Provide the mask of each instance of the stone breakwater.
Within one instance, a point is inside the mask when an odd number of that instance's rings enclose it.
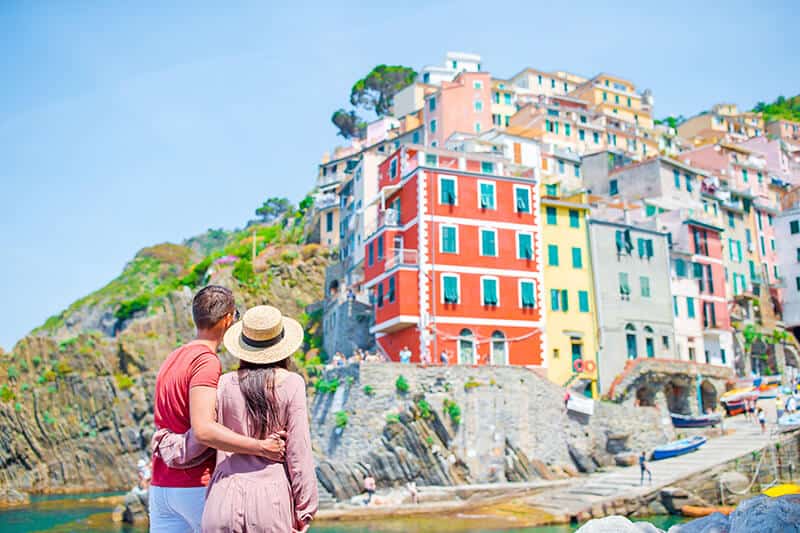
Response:
[[[322,379],[337,386],[324,388],[311,401],[312,442],[318,454],[318,478],[323,488],[341,501],[361,492],[362,479],[369,468],[381,487],[398,486],[412,480],[421,485],[453,485],[472,483],[563,479],[628,460],[633,453],[669,441],[674,435],[671,425],[665,425],[657,408],[643,408],[596,401],[594,415],[588,416],[565,411],[563,390],[531,370],[518,367],[431,367],[384,363],[372,363],[332,369]]]

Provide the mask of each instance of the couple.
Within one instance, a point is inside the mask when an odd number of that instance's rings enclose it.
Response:
[[[259,306],[249,309],[239,323],[232,292],[220,286],[207,286],[198,292],[192,303],[193,320],[197,328],[197,338],[171,353],[159,370],[154,399],[156,432],[153,438],[152,478],[149,498],[150,532],[280,532],[307,531],[318,506],[317,484],[311,449],[304,381],[300,376],[287,370],[289,359],[303,341],[303,328],[296,320],[284,317],[273,306]],[[220,376],[221,365],[216,353],[221,342],[240,361],[238,370]]]

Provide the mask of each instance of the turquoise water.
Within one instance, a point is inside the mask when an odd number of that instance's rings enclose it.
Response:
[[[117,495],[113,494],[64,496],[33,497],[30,505],[19,509],[0,511],[0,533],[26,533],[47,531],[52,533],[81,532],[104,533],[147,533],[146,525],[137,527],[113,523],[110,514],[112,507],[108,502],[97,500],[98,497]],[[546,526],[508,530],[490,530],[475,528],[474,522],[468,524],[456,517],[439,518],[431,517],[423,517],[415,519],[387,520],[369,522],[321,524],[311,528],[314,533],[436,533],[440,532],[455,533],[498,533],[504,531],[516,533],[568,533],[575,530],[571,526]],[[664,530],[684,520],[679,517],[659,516],[648,518],[649,522]]]

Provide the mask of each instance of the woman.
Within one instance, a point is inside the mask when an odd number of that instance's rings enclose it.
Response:
[[[294,531],[307,531],[318,507],[317,485],[311,449],[304,381],[300,376],[287,370],[289,358],[301,345],[304,331],[297,321],[282,316],[279,310],[270,306],[257,306],[247,311],[240,322],[233,325],[225,334],[224,344],[228,351],[240,360],[239,370],[221,376],[218,387],[218,422],[239,433],[260,438],[285,429],[287,437],[284,464],[264,458],[217,451],[216,470],[210,483],[202,523],[203,532],[241,532],[288,533]]]

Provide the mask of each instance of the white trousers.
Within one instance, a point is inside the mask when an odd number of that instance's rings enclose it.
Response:
[[[206,493],[206,487],[179,488],[151,486],[149,490],[149,507],[150,533],[200,533]]]

